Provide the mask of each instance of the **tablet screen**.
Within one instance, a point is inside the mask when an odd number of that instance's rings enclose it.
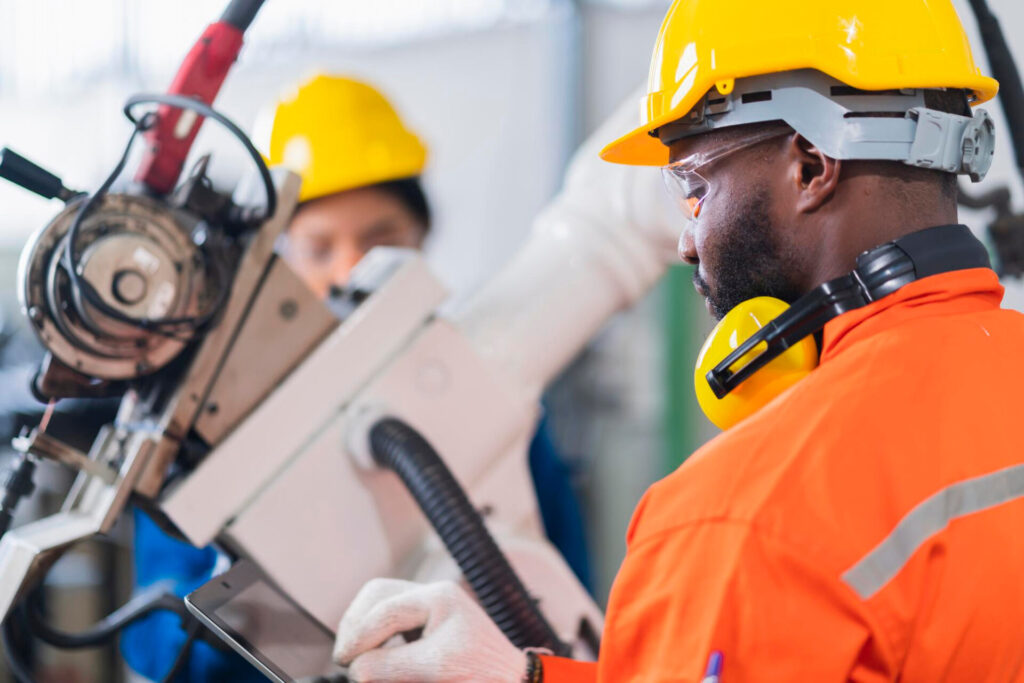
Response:
[[[323,674],[330,670],[333,639],[328,632],[286,600],[279,592],[263,581],[257,580],[242,589],[226,603],[216,608],[214,615],[240,639],[262,662],[271,664],[292,679]]]

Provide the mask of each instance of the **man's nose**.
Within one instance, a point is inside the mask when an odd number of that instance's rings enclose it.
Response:
[[[696,265],[700,262],[696,250],[693,226],[692,221],[687,221],[680,236],[678,244],[678,254],[681,260],[689,265]]]
[[[331,267],[331,284],[341,287],[345,286],[350,278],[351,272],[357,263],[365,256],[365,252],[355,249],[338,250],[332,260]]]

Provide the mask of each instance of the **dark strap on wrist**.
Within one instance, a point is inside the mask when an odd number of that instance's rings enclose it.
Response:
[[[524,683],[543,683],[543,661],[537,653],[528,649],[526,652],[527,662],[526,671],[523,679]]]

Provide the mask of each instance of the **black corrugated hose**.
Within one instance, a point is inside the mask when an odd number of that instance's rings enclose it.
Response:
[[[544,647],[557,654],[567,655],[570,649],[560,641],[487,529],[481,517],[438,454],[416,430],[396,418],[386,417],[374,424],[369,433],[371,451],[377,464],[396,473],[413,496],[455,560],[485,611],[516,647]]]
[[[998,97],[1007,120],[1010,137],[1019,171],[1024,175],[1024,135],[1021,131],[1021,125],[1024,121],[1024,86],[1014,59],[997,18],[992,12],[985,0],[968,0],[977,21],[978,27],[993,76],[1000,84]]]

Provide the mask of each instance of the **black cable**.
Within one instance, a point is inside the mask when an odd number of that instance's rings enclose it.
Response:
[[[17,640],[15,620],[18,619],[18,611],[12,611],[0,626],[0,638],[10,673],[17,683],[34,683],[34,679],[31,673],[31,667],[23,661],[17,646]]]
[[[120,159],[98,190],[84,201],[76,213],[68,232],[64,255],[64,268],[68,275],[71,287],[81,293],[85,300],[102,313],[121,322],[166,336],[174,337],[173,333],[162,328],[170,326],[190,326],[195,330],[208,322],[201,316],[197,317],[153,319],[138,319],[127,315],[106,303],[95,289],[78,271],[78,256],[76,252],[79,231],[85,218],[95,206],[108,192],[113,183],[124,169],[135,139],[139,133],[149,129],[155,120],[155,114],[149,113],[142,119],[134,122],[135,126]],[[212,306],[208,314],[211,320],[222,304],[218,300],[218,305]],[[217,289],[221,297],[225,297],[224,286]]]
[[[79,228],[85,216],[108,191],[127,163],[128,157],[137,135],[148,128],[152,123],[154,119],[135,122],[132,132],[119,160],[112,171],[94,194],[88,197],[79,208],[69,229],[67,243],[64,255],[64,265],[73,287],[82,289],[82,281],[77,271],[77,257],[75,250]]]
[[[377,464],[396,473],[408,489],[458,565],[481,605],[493,621],[516,647],[545,647],[560,655],[567,655],[570,649],[562,643],[490,534],[481,517],[437,452],[414,428],[395,418],[383,418],[371,427],[369,438],[373,458]]]
[[[130,96],[123,109],[125,115],[135,126],[122,155],[112,172],[96,192],[83,202],[76,214],[69,229],[65,254],[65,265],[72,287],[79,291],[88,302],[103,314],[116,320],[142,329],[173,337],[175,333],[164,328],[189,327],[193,333],[213,323],[226,302],[231,288],[224,283],[217,287],[218,298],[205,314],[184,317],[152,319],[132,317],[106,303],[91,284],[82,278],[77,269],[76,243],[81,226],[85,218],[103,196],[107,194],[114,181],[122,173],[137,135],[151,128],[157,117],[156,112],[148,112],[138,119],[132,110],[140,104],[161,104],[181,109],[188,109],[218,122],[240,141],[258,169],[266,193],[266,206],[261,220],[268,218],[276,212],[277,200],[272,178],[264,160],[249,138],[237,125],[202,101],[181,95],[141,95]]]
[[[33,635],[49,645],[62,649],[76,649],[96,647],[106,644],[127,626],[156,611],[171,611],[184,618],[188,618],[188,613],[181,598],[161,588],[152,588],[133,598],[89,628],[76,633],[61,631],[51,626],[44,618],[38,594],[30,595],[27,606],[26,613],[29,628]]]
[[[0,476],[2,480],[0,484],[0,538],[7,532],[13,519],[14,512],[19,502],[24,498],[31,495],[35,489],[33,480],[36,464],[35,457],[25,453],[20,453],[4,470]]]
[[[192,110],[204,117],[212,118],[223,126],[240,141],[259,171],[266,193],[266,206],[264,218],[272,217],[276,211],[277,201],[272,179],[268,168],[262,156],[247,135],[228,118],[200,100],[188,96],[165,94],[138,94],[129,98],[123,108],[126,117],[138,126],[138,123],[131,110],[141,104],[162,104],[176,108]]]
[[[1024,123],[1024,89],[1019,72],[998,20],[990,9],[985,0],[968,0],[975,15],[982,40],[993,76],[1001,83],[998,97],[1006,118],[1015,154],[1015,158],[1019,171],[1024,175],[1024,133],[1020,130]]]
[[[263,3],[265,0],[232,0],[221,16],[220,21],[227,23],[244,32],[251,24]]]
[[[161,679],[161,683],[171,683],[176,675],[183,669],[188,660],[191,648],[199,633],[202,627],[200,623],[196,619],[191,619],[186,626],[186,638],[171,667],[165,676]]]
[[[1010,208],[1011,196],[1009,188],[1005,186],[998,186],[986,192],[973,194],[961,186],[958,188],[957,203],[964,207],[974,209],[986,209],[992,207],[1000,214],[1008,212]]]

